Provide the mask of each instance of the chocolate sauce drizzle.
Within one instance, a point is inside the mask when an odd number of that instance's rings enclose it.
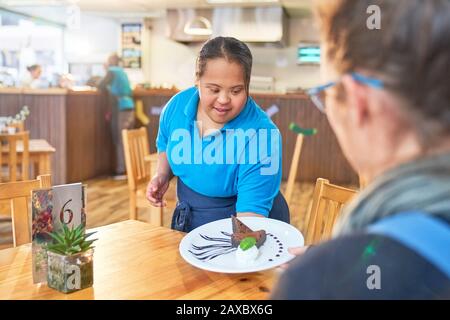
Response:
[[[238,248],[233,248],[231,244],[231,234],[227,232],[221,231],[222,236],[223,234],[227,238],[219,237],[211,237],[204,235],[200,234],[200,237],[207,241],[216,242],[208,245],[198,246],[191,244],[193,251],[187,250],[192,254],[198,259],[202,261],[208,261],[218,257],[235,251]],[[283,245],[280,240],[272,234],[268,233],[266,234],[271,237],[275,240],[279,247],[278,254],[277,253],[273,259],[267,259],[271,262],[276,257],[280,257],[280,253],[282,253]]]
[[[193,250],[197,251],[195,252],[187,250],[192,254],[198,259],[204,261],[208,261],[220,256],[230,253],[236,250],[238,248],[233,248],[231,244],[231,234],[226,232],[222,231],[222,234],[229,238],[221,238],[211,237],[204,235],[200,234],[200,237],[208,241],[217,242],[214,244],[202,246],[198,246],[191,244]]]
[[[276,258],[280,257],[280,255],[283,251],[283,245],[281,241],[275,236],[272,234],[268,233],[267,235],[275,240],[279,247],[277,248],[279,249],[277,254],[276,254],[274,258],[271,258],[267,260],[270,262],[271,262]]]

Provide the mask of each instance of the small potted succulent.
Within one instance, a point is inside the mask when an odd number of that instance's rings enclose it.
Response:
[[[68,293],[90,287],[93,283],[93,242],[98,239],[88,240],[86,239],[96,232],[85,234],[83,225],[79,225],[78,227],[69,229],[66,225],[63,225],[63,229],[58,232],[54,232],[48,233],[54,241],[46,246],[48,258],[47,281],[48,286],[61,292]]]

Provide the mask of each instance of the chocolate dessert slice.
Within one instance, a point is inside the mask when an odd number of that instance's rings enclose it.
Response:
[[[261,230],[255,231],[252,230],[238,219],[234,216],[232,216],[232,225],[233,233],[231,237],[232,247],[238,247],[240,243],[244,238],[248,237],[252,237],[256,239],[256,244],[257,248],[261,247],[264,243],[266,239],[266,234],[265,230]]]
[[[238,219],[237,218],[236,216],[232,215],[232,226],[233,234],[236,233],[250,233],[254,231],[252,230]]]

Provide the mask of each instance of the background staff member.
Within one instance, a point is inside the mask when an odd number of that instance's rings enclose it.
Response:
[[[237,39],[225,37],[217,37],[206,42],[199,54],[196,70],[196,86],[181,92],[174,96],[164,108],[160,118],[159,134],[156,141],[159,157],[157,172],[150,182],[147,189],[147,197],[153,206],[164,206],[163,196],[167,190],[170,180],[174,175],[178,177],[177,190],[178,202],[172,220],[172,228],[183,231],[189,231],[201,225],[212,221],[229,217],[234,214],[252,216],[269,217],[289,222],[289,213],[286,203],[279,190],[281,179],[281,137],[278,129],[248,94],[252,62],[251,52],[245,44]],[[234,145],[228,149],[232,142],[227,133],[235,132],[239,130],[248,134],[243,150]],[[256,162],[243,161],[245,157],[259,156]],[[235,161],[222,161],[227,157],[231,157]],[[256,152],[251,147],[256,145],[260,147]]]
[[[124,155],[121,131],[124,129],[130,129],[134,128],[135,119],[134,112],[134,102],[132,98],[132,91],[127,74],[120,65],[121,61],[120,57],[116,54],[112,54],[108,59],[105,67],[107,71],[106,75],[100,83],[98,87],[101,89],[107,89],[111,96],[112,105],[111,106],[111,130],[112,138],[115,150],[115,179],[125,179],[125,170]]]
[[[37,64],[33,64],[35,65],[28,66],[27,69],[28,73],[21,81],[21,83],[22,87],[35,89],[40,88],[44,88],[48,87],[48,83],[44,83],[46,82],[41,79],[42,72],[42,68],[41,65]]]

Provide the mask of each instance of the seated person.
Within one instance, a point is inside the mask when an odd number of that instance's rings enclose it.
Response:
[[[381,30],[369,30],[366,24],[368,16],[366,11],[373,1],[334,0],[332,6],[327,0],[318,4],[318,16],[320,16],[323,53],[323,74],[328,84],[309,91],[317,105],[325,113],[350,164],[370,183],[345,209],[334,231],[334,239],[306,250],[290,264],[272,293],[272,299],[450,299],[450,84],[448,80],[450,67],[450,2],[446,0],[426,1],[396,0],[377,1],[383,17]]]

